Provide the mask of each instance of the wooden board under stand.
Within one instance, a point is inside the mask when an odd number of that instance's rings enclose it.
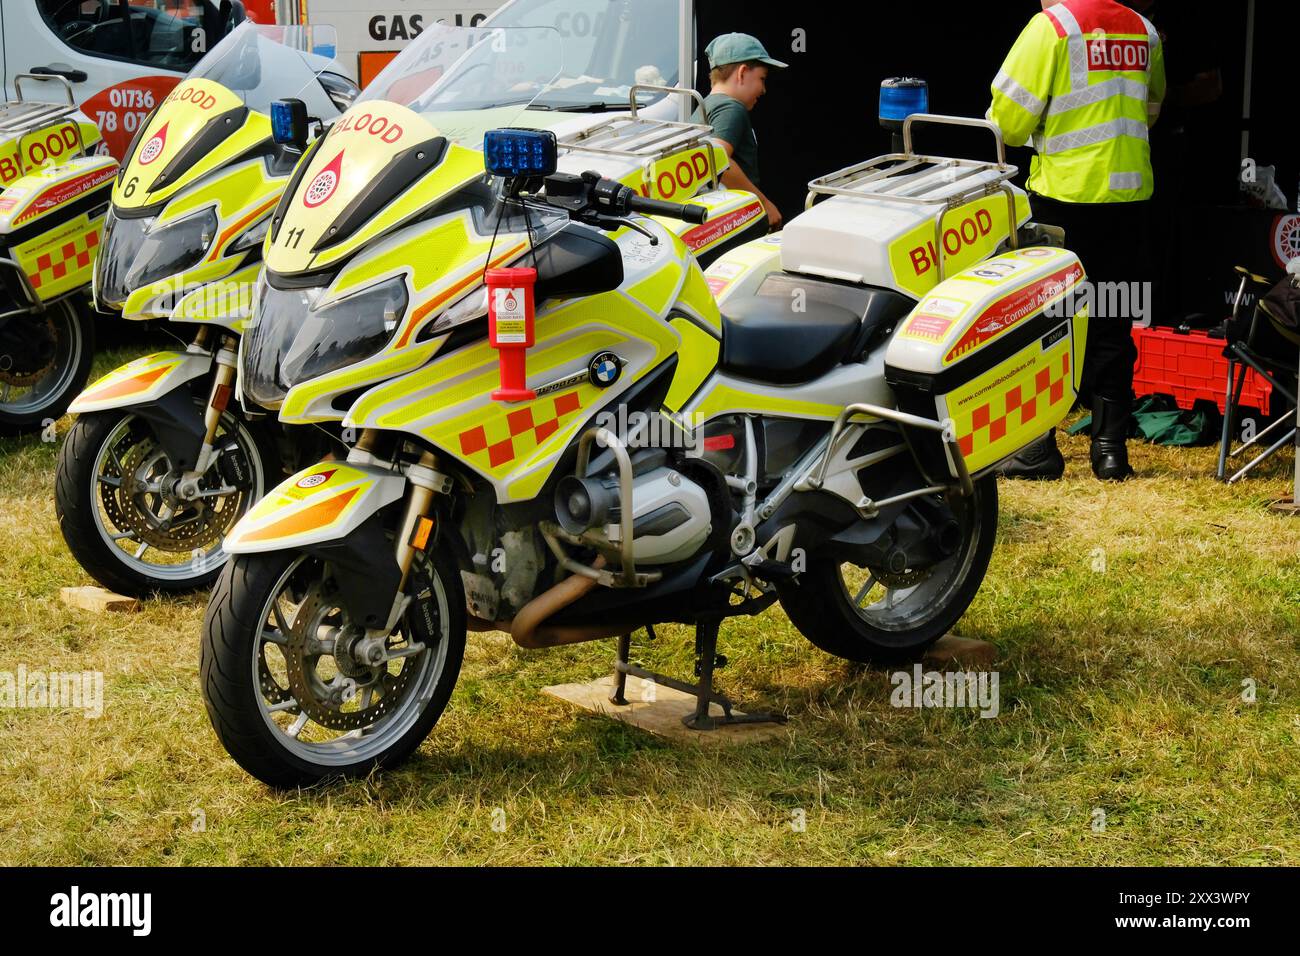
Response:
[[[951,665],[968,669],[981,670],[991,669],[997,658],[998,650],[996,646],[985,641],[948,634],[941,638],[927,650],[923,657],[923,664],[934,667]]]
[[[608,675],[591,682],[555,685],[542,688],[543,693],[595,713],[613,718],[666,738],[709,744],[740,744],[787,736],[790,731],[789,725],[767,723],[729,724],[710,731],[696,731],[684,726],[682,718],[696,711],[696,696],[633,676],[627,677],[626,698],[629,703],[618,707],[609,701],[614,688],[614,676]],[[722,709],[715,704],[711,712],[721,716]]]
[[[139,609],[139,603],[137,599],[121,595],[96,586],[61,587],[60,594],[61,600],[68,606],[97,613],[112,612],[133,612]]]

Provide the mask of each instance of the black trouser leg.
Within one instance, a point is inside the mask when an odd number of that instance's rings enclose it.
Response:
[[[1089,321],[1080,397],[1093,410],[1092,467],[1099,478],[1120,479],[1130,474],[1126,448],[1133,398],[1133,375],[1137,352],[1132,336],[1132,321],[1138,317],[1134,307],[1140,300],[1150,309],[1150,267],[1147,241],[1148,203],[1070,204],[1036,196],[1032,200],[1034,219],[1064,228],[1067,247],[1079,255],[1093,291],[1093,306]],[[1113,310],[1113,306],[1128,303],[1128,311]]]

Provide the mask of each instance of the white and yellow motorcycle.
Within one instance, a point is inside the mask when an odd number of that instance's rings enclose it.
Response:
[[[777,236],[738,246],[703,272],[669,220],[701,222],[706,210],[653,198],[597,173],[556,172],[564,142],[545,130],[495,130],[480,154],[439,132],[456,110],[433,90],[400,102],[364,97],[309,160],[274,218],[257,306],[240,353],[244,395],[290,422],[339,416],[359,436],[346,461],[325,461],[284,481],[235,525],[224,544],[233,558],[215,587],[204,623],[201,675],[207,711],[224,746],[249,773],[277,787],[365,773],[408,757],[438,719],[456,682],[468,629],[502,629],[529,649],[618,636],[620,682],[629,672],[691,690],[698,700],[689,725],[704,730],[740,718],[712,687],[720,622],[781,602],[797,628],[825,650],[858,661],[914,654],[945,633],[975,597],[993,546],[998,505],[992,467],[1063,419],[1074,398],[1087,318],[1063,306],[1084,273],[1075,255],[1059,248],[1019,246],[1033,236],[1026,196],[1009,184],[1015,167],[914,154],[908,125],[905,150],[813,182],[807,210]],[[483,40],[465,50],[459,67],[480,71],[482,101],[531,102],[554,85],[539,31],[490,53]],[[627,660],[632,631],[670,620],[697,625],[697,682],[644,673]],[[498,400],[499,347],[527,344],[523,380]],[[511,287],[484,289],[485,272],[508,265],[534,270],[533,281],[490,272]],[[394,77],[407,76],[418,49],[393,61]]]

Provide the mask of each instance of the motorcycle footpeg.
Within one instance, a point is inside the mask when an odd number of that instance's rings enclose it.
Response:
[[[753,575],[768,581],[781,580],[793,580],[799,573],[788,563],[765,558],[761,558],[751,562],[746,561],[746,565]]]

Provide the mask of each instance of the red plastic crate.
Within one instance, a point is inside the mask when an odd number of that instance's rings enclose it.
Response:
[[[1152,394],[1171,394],[1179,408],[1191,410],[1197,400],[1213,402],[1223,414],[1227,384],[1228,362],[1223,355],[1225,340],[1210,338],[1205,331],[1195,330],[1183,335],[1167,328],[1135,328],[1133,334],[1138,356],[1134,374],[1134,392],[1139,397]],[[1252,369],[1248,368],[1239,405],[1258,409],[1263,415],[1268,416],[1272,387],[1268,381]]]

